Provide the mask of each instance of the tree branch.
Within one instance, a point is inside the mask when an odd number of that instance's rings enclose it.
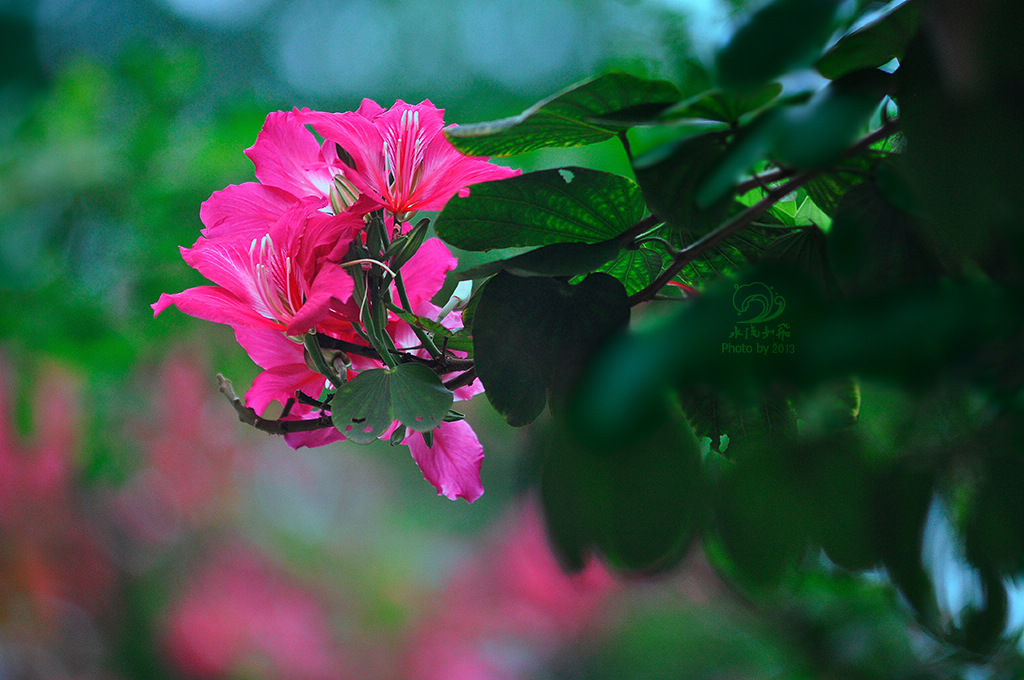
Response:
[[[799,188],[823,171],[817,170],[796,175],[790,180],[767,191],[765,197],[693,243],[674,254],[672,264],[649,285],[628,298],[631,306],[651,299],[687,265],[703,253],[748,226],[760,215],[769,209],[773,204]],[[878,142],[892,135],[898,127],[898,119],[886,119],[879,128],[864,136],[846,152],[844,156],[856,155]],[[756,185],[746,188],[743,193],[763,183],[783,178],[787,170],[780,169],[776,172],[770,172],[748,181],[757,181]],[[743,188],[747,183],[741,183],[737,189]]]

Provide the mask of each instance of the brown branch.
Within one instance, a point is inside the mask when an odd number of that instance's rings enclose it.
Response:
[[[477,377],[475,367],[471,367],[458,376],[443,384],[447,390],[453,391],[458,388],[471,384]]]
[[[322,415],[316,419],[304,420],[270,420],[260,417],[253,408],[246,406],[233,390],[233,386],[231,381],[218,372],[217,377],[219,391],[227,398],[238,415],[239,421],[266,433],[279,435],[294,432],[311,431],[333,427],[333,423],[329,415]]]
[[[797,175],[785,183],[768,190],[764,198],[691,244],[675,253],[672,264],[649,285],[629,298],[629,302],[631,306],[651,299],[687,265],[703,253],[748,226],[760,215],[766,211],[775,203],[799,188],[822,172],[822,169]],[[882,126],[863,137],[846,152],[844,156],[855,155],[867,149],[872,145],[892,135],[898,126],[898,119],[887,119]],[[762,180],[768,172],[760,176]]]

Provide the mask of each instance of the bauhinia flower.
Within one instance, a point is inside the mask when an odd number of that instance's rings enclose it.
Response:
[[[417,105],[411,105],[399,100],[388,110],[365,98],[356,112],[328,113],[296,109],[293,114],[298,122],[311,125],[328,143],[340,146],[350,158],[343,159],[341,168],[345,179],[378,207],[383,207],[404,222],[417,210],[440,210],[454,194],[466,195],[470,184],[516,176],[520,171],[490,163],[487,158],[466,156],[456,150],[443,134],[443,111],[426,100]]]
[[[201,237],[192,248],[181,248],[184,260],[217,285],[195,287],[176,294],[163,294],[153,306],[155,316],[172,304],[188,315],[238,328],[276,330],[301,343],[301,336],[324,320],[330,307],[351,297],[354,281],[340,264],[353,238],[364,223],[357,215],[346,213],[336,216],[327,215],[302,202],[292,206],[260,236],[249,230],[235,236],[225,235],[219,238]]]

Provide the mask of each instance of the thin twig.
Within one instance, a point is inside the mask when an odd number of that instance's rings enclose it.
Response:
[[[315,419],[305,420],[270,420],[261,418],[252,407],[247,407],[235,393],[231,381],[218,372],[217,377],[219,391],[227,398],[236,412],[240,421],[266,433],[279,435],[294,432],[300,432],[311,431],[333,427],[333,423],[330,416],[323,415]]]
[[[758,216],[766,211],[775,203],[799,188],[822,172],[822,169],[797,175],[785,183],[768,190],[765,197],[688,246],[680,250],[674,255],[672,264],[649,285],[628,298],[631,306],[651,299],[686,266],[700,255],[751,224]],[[867,149],[872,145],[892,135],[898,127],[898,119],[885,120],[882,126],[863,137],[846,152],[845,156],[855,155]]]

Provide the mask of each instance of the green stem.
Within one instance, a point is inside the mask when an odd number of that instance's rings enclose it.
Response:
[[[432,357],[436,359],[441,357],[442,353],[438,348],[428,333],[422,329],[410,324],[410,326],[424,347]],[[396,272],[395,283],[403,308],[410,313],[414,314],[406,290],[401,270]]]
[[[307,333],[304,337],[304,342],[307,352],[318,372],[325,376],[332,384],[336,389],[340,387],[343,381],[327,363],[317,340],[315,331]]]

